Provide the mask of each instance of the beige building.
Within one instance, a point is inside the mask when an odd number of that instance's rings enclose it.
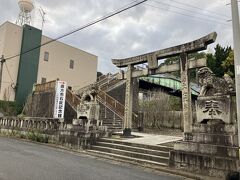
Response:
[[[58,79],[66,81],[69,87],[75,90],[90,84],[96,81],[97,71],[97,64],[98,58],[94,55],[61,42],[55,41],[39,48],[36,48],[45,43],[51,40],[49,37],[43,36],[41,31],[33,27],[26,25],[22,27],[8,22],[6,22],[0,26],[0,56],[2,55],[7,59],[3,66],[2,81],[1,86],[0,99],[13,101],[16,100],[20,103],[23,103],[26,97],[30,92],[34,83],[41,83]],[[22,55],[9,59],[7,58],[21,54]],[[37,49],[27,52],[28,50],[35,48]]]

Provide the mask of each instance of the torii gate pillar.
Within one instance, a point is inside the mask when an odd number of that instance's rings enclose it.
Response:
[[[133,67],[134,69],[133,65],[128,65],[128,67],[126,75],[126,87],[125,104],[124,120],[123,135],[126,136],[130,136],[131,134],[132,125],[133,109],[133,79],[132,77]]]
[[[182,90],[182,103],[183,115],[183,119],[184,139],[191,139],[192,125],[193,122],[192,117],[192,108],[191,93],[191,89],[189,83],[189,69],[188,56],[186,53],[182,53],[181,55],[180,53],[180,66]]]

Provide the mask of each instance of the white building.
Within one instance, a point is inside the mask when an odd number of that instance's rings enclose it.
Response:
[[[32,92],[32,87],[34,83],[41,83],[58,79],[67,82],[68,86],[74,90],[83,87],[96,81],[97,71],[97,56],[58,41],[53,42],[38,48],[41,44],[45,43],[52,39],[42,35],[42,31],[28,25],[24,25],[23,27],[8,22],[6,22],[0,26],[0,56],[2,55],[7,59],[3,66],[2,81],[1,85],[0,100],[8,100],[13,101],[15,100],[20,103],[24,103],[27,95]],[[35,50],[28,52],[27,51],[34,48],[37,48]],[[8,56],[13,58],[7,60]],[[13,56],[21,54],[20,56],[13,57]]]

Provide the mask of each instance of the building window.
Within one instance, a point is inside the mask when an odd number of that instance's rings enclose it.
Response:
[[[46,83],[46,78],[42,78],[41,81],[42,85],[44,83]]]
[[[49,52],[46,52],[45,50],[44,55],[44,61],[48,61],[49,59]]]
[[[74,68],[74,60],[70,60],[70,67],[69,65],[70,69],[72,69]]]

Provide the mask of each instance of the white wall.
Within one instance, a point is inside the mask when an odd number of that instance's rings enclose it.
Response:
[[[46,78],[48,81],[55,80],[58,78],[61,80],[66,81],[68,86],[70,86],[75,90],[90,84],[96,81],[97,71],[97,56],[91,54],[73,47],[57,41],[41,47],[39,64],[38,77],[37,83],[41,83],[42,78]],[[49,60],[44,62],[44,53],[45,51],[49,52]],[[72,69],[69,68],[70,60],[74,60],[74,68]],[[50,39],[44,36],[42,38],[42,44],[50,40]]]
[[[0,26],[0,56],[4,55],[5,59],[6,58],[19,54],[21,50],[22,33],[22,29],[21,27],[9,22],[6,22]],[[13,58],[6,61],[3,67],[2,86],[0,94],[0,98],[1,100],[6,99],[4,100],[14,101],[15,97],[15,91],[11,86],[11,84],[13,84],[12,86],[15,86],[17,81],[17,77],[19,61],[20,57],[18,57],[20,56]],[[9,72],[8,74],[7,68],[8,67]],[[5,94],[5,99],[4,97]]]

